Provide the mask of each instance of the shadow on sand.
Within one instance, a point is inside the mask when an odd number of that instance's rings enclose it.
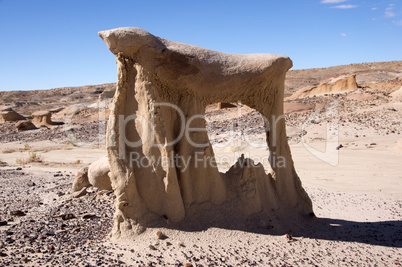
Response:
[[[289,234],[295,237],[304,237],[314,239],[319,239],[332,241],[353,242],[381,246],[402,248],[402,221],[357,222],[338,219],[310,217],[299,220],[294,224],[299,226],[293,227],[291,222],[287,221],[286,225],[271,221],[267,224],[260,224],[261,220],[258,218],[256,223],[240,223],[234,218],[225,218],[229,220],[215,220],[210,217],[209,221],[204,220],[200,221],[189,221],[176,224],[153,225],[153,227],[163,227],[191,232],[196,231],[204,231],[211,227],[231,230],[235,230],[267,235],[280,235]]]
[[[322,218],[314,218],[308,228],[292,233],[295,235],[303,236],[316,239],[320,239],[334,241],[365,243],[366,244],[402,248],[402,221],[390,221],[368,222],[357,222],[338,219]]]

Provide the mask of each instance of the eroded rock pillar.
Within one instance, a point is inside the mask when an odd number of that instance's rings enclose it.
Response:
[[[116,197],[116,211],[113,233],[115,237],[125,237],[141,233],[145,227],[165,222],[172,224],[189,221],[188,214],[203,215],[202,207],[210,206],[220,212],[241,220],[249,219],[254,215],[279,217],[281,212],[292,217],[310,213],[312,209],[311,201],[305,192],[295,171],[287,141],[283,109],[283,95],[285,74],[292,64],[289,58],[271,54],[237,55],[218,52],[198,47],[174,42],[157,37],[139,28],[121,28],[98,33],[117,57],[118,75],[117,87],[108,124],[107,143],[111,181]],[[267,120],[267,140],[271,157],[283,157],[286,164],[279,166],[272,163],[272,171],[266,174],[263,167],[243,158],[225,174],[220,173],[214,161],[214,153],[205,128],[204,112],[207,105],[218,102],[233,103],[239,100],[260,112]]]

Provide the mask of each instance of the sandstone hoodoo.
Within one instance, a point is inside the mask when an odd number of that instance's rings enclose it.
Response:
[[[199,47],[166,40],[155,36],[139,28],[119,28],[98,33],[117,58],[118,80],[107,131],[107,147],[111,181],[116,198],[116,211],[113,232],[113,237],[125,237],[141,233],[145,227],[167,222],[171,225],[188,223],[194,214],[202,216],[208,213],[208,220],[213,221],[219,216],[231,220],[253,221],[256,217],[268,220],[299,218],[312,213],[312,203],[295,171],[286,135],[285,122],[283,115],[284,81],[286,72],[291,68],[292,62],[288,57],[270,54],[237,55],[213,51]],[[250,160],[242,158],[225,174],[219,172],[214,160],[214,152],[205,129],[206,124],[204,116],[206,105],[219,102],[235,104],[239,101],[259,111],[266,119],[265,126],[270,158],[270,170],[267,174],[261,165],[256,165]],[[281,157],[281,161],[274,160]]]
[[[51,112],[49,111],[37,111],[33,113],[32,114],[32,122],[36,127],[52,125],[53,123],[51,119]]]

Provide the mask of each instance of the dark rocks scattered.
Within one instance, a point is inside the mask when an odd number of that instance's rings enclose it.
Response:
[[[70,214],[64,214],[60,216],[63,220],[69,220],[74,219],[77,217],[73,214],[69,213]]]
[[[15,216],[25,216],[26,215],[25,212],[24,212],[20,210],[16,210],[14,211],[10,211],[10,215]]]
[[[84,219],[90,219],[97,218],[97,215],[92,213],[87,213],[89,214],[85,214],[81,217]]]
[[[92,187],[84,187],[70,195],[64,193],[70,191],[72,179],[62,172],[52,173],[46,178],[30,175],[27,168],[16,168],[9,164],[13,170],[1,171],[0,214],[0,266],[18,266],[22,265],[39,266],[121,266],[129,265],[140,266],[160,266],[167,265],[166,255],[175,252],[183,257],[172,261],[169,265],[184,266],[248,266],[255,265],[266,266],[270,263],[288,265],[321,265],[330,264],[332,251],[341,251],[342,246],[350,247],[340,254],[346,257],[337,262],[348,265],[355,265],[369,258],[368,265],[388,265],[389,261],[383,259],[394,257],[392,261],[396,266],[401,264],[398,248],[401,247],[398,235],[391,236],[386,232],[379,232],[371,227],[362,235],[373,240],[390,239],[389,244],[395,241],[395,246],[387,245],[384,250],[379,246],[357,242],[335,242],[297,238],[289,234],[284,237],[278,237],[280,242],[266,243],[264,249],[259,250],[255,244],[252,251],[247,239],[238,239],[240,245],[221,247],[213,242],[209,245],[202,244],[182,238],[178,239],[167,230],[169,237],[166,241],[165,230],[161,231],[152,230],[149,234],[152,245],[145,241],[142,248],[126,249],[132,254],[131,261],[123,262],[122,254],[112,252],[117,247],[105,243],[109,238],[112,227],[114,209],[112,192],[100,191]],[[333,117],[309,117],[316,111],[310,111],[285,115],[288,125],[300,129],[300,134],[293,139],[298,142],[303,135],[310,136],[311,132],[302,132],[301,127],[306,121],[316,127],[326,127],[326,123],[336,121],[343,127],[355,126],[356,130],[349,138],[365,138],[367,128],[380,135],[401,133],[400,120],[395,108],[385,108],[379,112],[369,110],[388,103],[387,97],[377,93],[373,105],[364,101],[351,101],[344,95],[313,97],[303,100],[307,104],[316,105],[338,100],[340,113]],[[7,122],[0,125],[0,142],[25,142],[47,140],[65,142],[70,140],[73,145],[78,145],[82,142],[98,142],[100,127],[106,128],[97,122],[74,125],[68,133],[73,135],[74,139],[69,138],[62,126],[43,127],[34,131],[19,131],[14,123]],[[265,133],[264,122],[259,113],[253,111],[233,120],[228,118],[218,121],[214,118],[225,115],[223,111],[213,110],[205,115],[212,120],[208,124],[208,130],[217,137],[213,142],[218,143],[226,140],[224,134],[232,130],[237,131],[239,135],[257,135]],[[299,246],[313,254],[298,258],[292,254]],[[274,252],[273,246],[279,246],[284,243],[283,253]],[[396,228],[397,222],[388,227],[397,234],[401,232]],[[378,145],[367,140],[366,147]],[[324,248],[324,244],[334,246],[333,250]],[[354,112],[358,109],[366,109],[359,113]],[[262,245],[264,237],[258,236]],[[385,256],[378,257],[377,250]],[[165,222],[170,223],[167,217],[163,216]],[[337,228],[339,232],[347,225]],[[319,113],[324,115],[325,107]],[[319,258],[327,256],[327,261]],[[182,242],[177,240],[186,240],[186,245]],[[345,240],[350,235],[345,233]],[[127,248],[119,248],[121,252]],[[374,203],[380,205],[382,201]],[[320,247],[319,251],[313,247]],[[331,264],[338,264],[335,260]],[[338,150],[344,146],[340,145]]]
[[[35,176],[29,173],[22,174],[13,169],[2,171],[0,189],[0,252],[0,266],[18,266],[22,265],[37,266],[94,266],[95,260],[101,258],[100,263],[105,266],[112,266],[125,265],[122,261],[116,260],[114,255],[110,254],[112,247],[101,244],[109,238],[114,210],[113,199],[113,194],[103,194],[95,201],[99,191],[95,188],[88,190],[87,195],[77,199],[67,195],[54,193],[70,191],[71,179],[64,175],[55,179],[50,172],[47,177]],[[57,216],[53,214],[61,214]]]
[[[73,130],[66,132],[64,125],[58,125],[50,127],[41,127],[37,130],[31,131],[22,131],[18,132],[13,123],[0,124],[0,142],[26,142],[43,141],[47,140],[52,141],[58,141],[62,143],[68,142],[76,146],[82,143],[96,143],[100,140],[104,140],[106,133],[106,121],[97,122],[99,121],[95,121],[93,122],[89,122],[81,125],[75,126]]]

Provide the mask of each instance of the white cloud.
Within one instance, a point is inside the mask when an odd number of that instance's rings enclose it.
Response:
[[[372,10],[377,10],[378,8],[377,7],[373,7],[373,8],[370,9]]]
[[[402,26],[402,20],[398,21],[393,21],[394,24],[398,26]]]
[[[390,7],[386,9],[385,12],[385,17],[389,18],[394,17],[395,17],[395,12],[394,14],[393,9],[394,8]]]
[[[341,3],[346,1],[348,0],[321,0],[321,3],[324,4],[328,4]]]
[[[346,37],[348,35],[345,33],[341,33],[342,38],[343,37]]]
[[[353,5],[349,4],[350,5],[342,5],[334,6],[331,8],[344,9],[349,9],[358,7],[357,5]]]

